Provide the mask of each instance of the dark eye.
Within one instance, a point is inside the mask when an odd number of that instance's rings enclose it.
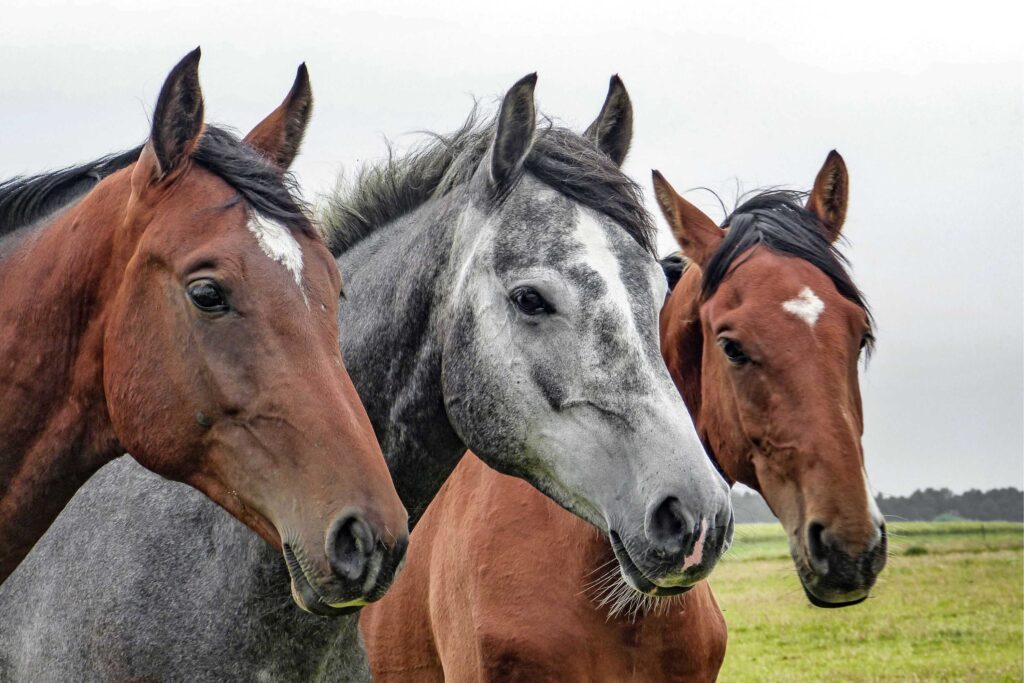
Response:
[[[222,289],[215,281],[208,279],[201,279],[188,284],[187,292],[190,300],[196,307],[205,312],[215,313],[226,312],[229,308],[226,297]]]
[[[861,339],[860,344],[860,349],[862,350],[873,343],[874,337],[869,333],[864,335]]]
[[[520,311],[527,315],[538,315],[544,313],[554,313],[554,308],[543,298],[539,292],[531,287],[518,287],[511,292],[510,298]]]
[[[735,365],[743,365],[750,362],[750,359],[744,352],[741,345],[735,340],[728,338],[720,338],[718,343],[728,360]]]

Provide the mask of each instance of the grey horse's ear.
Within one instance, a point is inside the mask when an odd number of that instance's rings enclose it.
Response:
[[[633,125],[633,110],[630,98],[619,76],[614,74],[610,79],[608,93],[600,113],[585,132],[586,136],[594,140],[600,149],[612,159],[617,165],[622,166],[631,144]]]
[[[503,186],[516,178],[533,145],[536,122],[536,114],[534,102],[534,91],[537,80],[537,74],[533,73],[521,79],[509,89],[503,99],[498,118],[497,127],[491,153],[491,180],[495,185]]]

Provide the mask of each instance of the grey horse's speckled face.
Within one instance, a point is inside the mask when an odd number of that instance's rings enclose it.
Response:
[[[626,580],[640,591],[655,594],[675,593],[707,575],[727,543],[732,527],[727,486],[706,456],[687,411],[668,374],[660,353],[658,315],[666,293],[666,280],[655,258],[616,221],[559,193],[527,172],[517,177],[498,202],[491,201],[497,180],[485,157],[469,188],[477,194],[458,220],[452,259],[453,284],[446,306],[442,370],[446,411],[458,434],[471,449],[496,469],[528,480],[555,500],[608,533]]]
[[[468,446],[494,468],[525,479],[562,505],[607,532],[627,582],[654,596],[680,591],[708,574],[731,538],[732,517],[726,485],[705,454],[684,405],[666,370],[659,349],[659,312],[665,296],[665,280],[653,254],[653,220],[644,207],[640,191],[619,169],[631,137],[632,112],[625,91],[615,78],[601,114],[584,135],[550,123],[538,129],[533,97],[536,76],[527,76],[507,91],[494,124],[478,125],[472,119],[452,136],[443,136],[405,158],[367,169],[347,195],[336,198],[326,215],[327,231],[348,285],[340,316],[343,354],[381,442],[399,492],[414,523]]]

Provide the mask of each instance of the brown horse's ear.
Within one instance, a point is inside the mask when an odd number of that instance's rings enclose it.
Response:
[[[656,199],[671,229],[685,256],[700,267],[705,268],[724,238],[724,231],[720,228],[705,214],[678,194],[658,170],[653,170],[652,175]]]
[[[585,135],[595,141],[600,149],[606,154],[620,167],[624,161],[631,145],[633,122],[633,111],[630,98],[619,76],[614,74],[610,80],[608,92],[600,113],[593,123],[585,130]]]
[[[151,133],[133,173],[133,180],[140,179],[145,183],[164,180],[174,176],[185,167],[202,134],[203,126],[204,104],[198,76],[198,67],[201,53],[198,47],[183,58],[171,71],[161,89],[154,112]]]
[[[498,186],[504,186],[516,178],[532,147],[536,125],[536,114],[534,100],[534,92],[538,74],[534,73],[524,77],[511,87],[504,97],[499,114],[495,136],[491,150],[490,170],[492,182]]]
[[[849,186],[848,174],[844,160],[837,151],[831,150],[816,178],[814,185],[807,202],[807,208],[819,218],[825,230],[826,238],[833,243],[839,236],[845,219],[847,209]]]
[[[283,102],[245,137],[243,140],[265,156],[282,171],[286,171],[293,162],[298,153],[304,134],[312,113],[313,98],[307,69],[304,62],[298,69],[293,86]]]

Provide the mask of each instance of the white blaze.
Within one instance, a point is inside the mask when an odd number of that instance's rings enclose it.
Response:
[[[281,264],[290,272],[298,287],[302,290],[303,255],[300,246],[288,228],[276,222],[270,221],[258,216],[253,216],[248,224],[248,228],[254,235],[264,253],[273,260]]]
[[[782,304],[784,310],[795,315],[800,318],[813,328],[825,307],[821,299],[808,287],[805,286],[800,292],[796,298],[787,301]]]
[[[619,262],[611,250],[605,230],[601,224],[589,210],[580,209],[575,236],[583,246],[585,254],[584,261],[600,275],[607,286],[608,296],[614,308],[622,312],[625,317],[627,334],[636,328],[629,296],[621,276]]]

